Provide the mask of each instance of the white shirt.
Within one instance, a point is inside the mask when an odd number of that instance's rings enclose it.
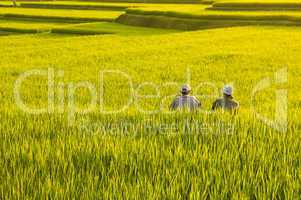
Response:
[[[179,96],[175,98],[170,107],[171,110],[176,110],[186,108],[190,110],[196,110],[201,105],[199,101],[195,98],[197,97],[186,95],[182,95],[184,96]]]

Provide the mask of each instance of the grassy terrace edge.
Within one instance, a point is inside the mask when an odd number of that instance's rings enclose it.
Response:
[[[69,17],[51,16],[32,15],[24,14],[0,14],[0,19],[11,20],[23,20],[38,21],[57,22],[72,23],[91,22],[111,22],[115,20],[111,18],[95,18],[77,17]]]
[[[27,8],[34,8],[53,9],[71,9],[76,10],[74,9],[83,10],[107,10],[120,11],[124,10],[128,8],[128,6],[114,5],[84,5],[68,4],[64,4],[46,3],[38,3],[32,2],[34,3],[20,3],[20,7]]]
[[[221,1],[223,2],[217,2],[213,3],[212,7],[207,8],[207,9],[212,10],[255,10],[261,11],[276,10],[290,11],[291,10],[301,10],[301,3],[295,2],[225,2]]]
[[[2,32],[17,33],[37,33],[46,31],[50,31],[46,29],[41,30],[37,29],[24,29],[20,28],[4,27],[0,27],[0,31]]]
[[[142,15],[128,14],[124,14],[119,17],[116,21],[120,23],[128,25],[141,26],[160,28],[174,29],[185,30],[191,30],[208,29],[212,28],[233,27],[237,26],[260,25],[270,25],[293,26],[297,26],[301,25],[301,22],[279,21],[259,20],[261,21],[255,20],[245,20],[223,19],[208,20],[204,19],[195,19],[183,18],[171,17],[152,15]]]
[[[61,34],[65,34],[80,35],[99,35],[114,34],[113,32],[101,31],[95,30],[91,30],[76,28],[53,28],[52,30],[51,28],[51,33]]]
[[[239,26],[250,25],[278,25],[301,26],[301,15],[290,12],[291,13],[274,12],[258,13],[254,12],[248,13],[249,12],[242,13],[232,12],[212,11],[208,11],[204,10],[200,12],[190,13],[189,11],[179,12],[176,10],[169,9],[162,10],[158,9],[128,8],[125,14],[119,16],[116,21],[123,24],[141,26],[146,26],[160,28],[169,28],[185,30],[192,30],[208,28],[225,27]]]
[[[277,13],[273,14],[273,13],[255,15],[246,13],[246,14],[235,13],[219,12],[205,12],[198,14],[185,13],[173,11],[148,10],[138,9],[127,9],[125,14],[146,15],[154,15],[170,17],[182,18],[193,19],[217,20],[259,20],[257,21],[264,20],[271,20],[280,21],[278,20],[288,21],[301,22],[301,15],[297,15],[281,14]]]

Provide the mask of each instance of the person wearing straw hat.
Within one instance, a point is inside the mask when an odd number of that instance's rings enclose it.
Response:
[[[170,109],[172,110],[176,110],[185,109],[185,108],[190,111],[194,111],[198,109],[201,105],[200,101],[195,97],[188,94],[192,93],[191,92],[191,87],[187,84],[186,84],[182,86],[180,91],[181,93],[181,95],[176,97],[173,101],[171,105],[170,104]]]
[[[214,102],[212,106],[212,110],[223,109],[223,110],[232,111],[236,111],[239,107],[239,103],[234,100],[233,95],[233,88],[231,86],[227,85],[223,87],[223,97],[218,99]]]

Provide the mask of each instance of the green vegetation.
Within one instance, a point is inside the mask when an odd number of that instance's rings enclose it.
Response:
[[[52,29],[52,33],[71,34],[87,35],[108,34],[114,34],[131,36],[134,35],[148,35],[165,34],[169,33],[178,32],[179,31],[168,29],[156,29],[140,27],[127,26],[125,25],[114,23],[103,22],[100,22],[96,23],[87,23],[75,25],[59,28]]]
[[[67,26],[69,24],[63,23],[46,23],[31,21],[24,21],[6,20],[2,20],[4,19],[0,20],[0,30],[3,31],[14,33],[33,33],[50,32],[51,29],[57,27]]]
[[[164,35],[127,37],[114,35],[86,37],[56,38],[44,38],[39,36],[5,37],[0,38],[1,54],[1,119],[0,178],[0,189],[2,197],[13,197],[41,198],[46,196],[61,198],[67,197],[86,198],[126,197],[131,198],[192,198],[196,197],[209,198],[293,198],[299,197],[300,179],[300,139],[299,102],[301,95],[298,85],[301,75],[298,67],[300,63],[299,38],[301,29],[297,28],[273,28],[248,27],[181,33]],[[87,80],[97,84],[99,69],[120,70],[128,74],[132,79],[135,89],[144,82],[153,82],[161,87],[160,100],[166,95],[177,94],[178,86],[185,81],[186,66],[190,67],[192,78],[191,83],[193,87],[204,81],[209,81],[221,87],[223,83],[234,81],[236,92],[235,96],[240,101],[242,109],[236,119],[211,115],[160,114],[150,115],[141,114],[133,103],[125,113],[114,115],[104,115],[97,111],[84,115],[77,115],[73,125],[69,127],[67,121],[67,106],[65,113],[33,115],[22,113],[16,106],[12,94],[14,82],[22,72],[32,69],[47,69],[49,65],[65,71],[64,79],[55,79],[67,83]],[[265,77],[274,77],[274,72],[287,65],[289,73],[289,82],[285,85],[289,90],[289,124],[287,133],[279,133],[252,116],[250,94],[254,85]],[[47,105],[47,77],[32,77],[25,82],[22,91],[22,95],[27,104],[38,108]],[[106,109],[120,107],[125,100],[119,97],[129,95],[125,81],[113,76],[105,84],[106,91],[105,96]],[[235,124],[234,134],[230,135],[214,130],[191,131],[188,136],[183,128],[188,119],[189,124],[227,122]],[[272,117],[274,92],[270,89],[257,97],[256,104],[258,111]],[[139,99],[140,108],[150,110],[157,109],[157,99]],[[85,90],[77,90],[77,105],[85,105],[89,96]],[[181,127],[178,131],[174,130],[156,131],[160,125],[171,125],[175,123]],[[133,125],[139,131],[125,134],[124,124]],[[146,87],[140,89],[139,94],[154,94],[151,89]],[[204,109],[208,109],[213,99],[202,99]],[[162,84],[175,80],[179,85],[168,87]],[[113,126],[102,131],[95,125]],[[210,92],[205,86],[196,95]],[[164,101],[164,107],[168,106],[170,99]],[[149,129],[143,130],[144,125],[149,125]]]
[[[132,6],[134,5],[127,4],[99,3],[95,3],[87,2],[89,3],[79,2],[60,2],[54,1],[56,2],[38,2],[24,3],[20,3],[21,8],[22,7],[29,8],[36,8],[55,9],[70,9],[89,10],[124,10],[129,7],[127,6]]]
[[[5,36],[13,34],[14,33],[12,33],[5,31],[0,31],[0,36]]]
[[[111,21],[123,13],[120,11],[101,11],[89,10],[85,11],[79,10],[66,10],[60,9],[56,10],[52,9],[41,9],[21,8],[0,8],[0,16],[11,19],[24,19],[48,21],[71,22],[79,22],[106,21]]]
[[[20,21],[4,20],[0,20],[0,28],[7,27],[17,28],[28,29],[48,29],[52,27],[66,26],[68,24],[62,23],[46,23],[30,21]]]
[[[300,1],[294,0],[216,0],[213,2],[222,2],[227,3],[225,2],[231,3],[235,3],[233,2],[238,3],[268,3],[272,5],[272,4],[287,3],[294,3],[296,4]]]
[[[33,8],[37,8],[58,9],[81,9],[85,10],[89,9],[102,10],[124,10],[128,8],[143,7],[167,7],[165,8],[172,7],[188,7],[186,6],[195,7],[203,7],[202,5],[190,4],[166,4],[144,3],[121,3],[95,2],[88,2],[60,1],[55,1],[49,2],[45,1],[47,2],[21,2],[20,5],[22,7]]]
[[[212,9],[221,10],[301,10],[301,4],[300,2],[292,1],[223,1],[219,1],[215,3],[214,2]]]
[[[206,20],[201,20],[182,18],[167,17],[163,16],[149,15],[139,15],[128,14],[124,15],[121,15],[116,21],[119,23],[135,26],[151,27],[160,28],[172,29],[187,30],[194,30],[205,29],[225,27],[239,26],[248,25],[244,22],[242,22],[231,20],[216,20],[212,21]],[[249,25],[256,24],[258,22],[254,21],[253,22],[249,22],[248,26]]]
[[[102,6],[106,7],[106,6],[114,8],[115,7],[120,8],[124,8],[142,6],[160,5],[164,5],[166,4],[161,4],[135,3],[125,3],[117,2],[113,3],[107,2],[87,1],[39,1],[35,2],[21,2],[22,5],[29,4],[33,3],[39,5],[57,5],[76,6]],[[176,3],[175,5],[177,5]]]
[[[202,0],[104,0],[106,1],[102,0],[92,0],[95,2],[108,2],[117,3],[121,2],[128,3],[173,3],[186,4],[195,3],[193,4],[198,4],[202,3]]]
[[[292,20],[299,21],[301,16],[301,12],[282,12],[278,11],[268,12],[260,12],[256,11],[240,12],[235,11],[231,12],[215,11],[206,10],[202,8],[194,6],[187,6],[182,9],[179,7],[149,7],[127,9],[127,13],[131,14],[152,15],[158,15],[172,17],[182,18],[205,19],[229,19],[246,20],[250,19],[259,20],[265,20],[263,19],[272,20]],[[207,8],[206,6],[203,8]]]
[[[56,2],[19,3],[40,8],[0,8],[0,120],[0,199],[219,199],[299,199],[301,192],[301,138],[300,105],[301,59],[301,27],[288,25],[301,25],[301,11],[213,11],[211,5],[80,2]],[[178,93],[180,85],[188,81],[193,89],[193,94],[202,101],[202,109],[198,113],[169,112],[169,104]],[[222,112],[210,113],[211,104],[220,94],[220,89],[229,82],[235,87],[234,95],[241,107],[237,115]],[[39,114],[26,113],[15,100],[17,91],[28,108],[44,108],[50,105],[48,100],[54,99],[53,109]],[[257,115],[271,120],[286,110],[278,105],[287,106],[287,127],[270,126]],[[31,70],[42,70],[43,74],[27,77],[19,89],[15,88],[17,79]],[[78,112],[72,108],[87,109],[93,96],[98,100],[86,114]],[[80,87],[73,91],[74,87],[88,82],[96,94],[92,96],[87,88]],[[287,91],[287,102],[275,100]],[[254,1],[242,1],[251,9]],[[268,87],[253,94],[256,87]],[[48,82],[54,69],[53,85]],[[219,28],[210,30],[180,31],[209,28]],[[122,109],[126,105],[125,110],[117,113],[105,113]],[[101,71],[108,72],[102,81]],[[245,26],[254,24],[271,26]],[[53,98],[48,98],[48,94],[53,94]],[[2,4],[9,5],[9,1]]]
[[[166,7],[162,6],[130,8],[126,10],[126,14],[119,17],[118,21],[125,24],[132,25],[154,26],[155,27],[183,29],[186,30],[206,28],[217,27],[226,27],[248,25],[292,25],[296,26],[301,24],[301,12],[289,11],[284,12],[282,11],[218,11],[212,10],[213,7],[206,5],[197,6],[195,5],[188,5],[184,6],[174,6]]]

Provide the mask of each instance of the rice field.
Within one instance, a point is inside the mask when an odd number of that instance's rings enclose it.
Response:
[[[301,13],[295,7],[294,10],[290,9],[292,6],[282,9],[277,9],[277,5],[271,10],[262,9],[258,5],[251,3],[243,7],[244,3],[236,9],[231,8],[232,3],[218,3],[218,2],[211,5],[196,5],[176,6],[162,7],[158,6],[150,7],[146,7],[128,8],[125,13],[118,18],[117,21],[128,25],[138,25],[155,27],[160,28],[172,28],[186,30],[205,29],[209,28],[254,25],[277,25],[284,26],[282,25],[293,26],[300,26],[301,22]],[[266,5],[270,8],[272,6]],[[221,6],[228,5],[225,7]]]
[[[95,23],[85,23],[67,26],[60,27],[52,29],[52,33],[71,34],[91,35],[104,34],[114,34],[121,35],[130,36],[145,35],[143,36],[149,35],[166,34],[180,32],[179,30],[165,29],[152,28],[144,27],[136,27],[124,25],[123,24],[104,22],[97,22]]]
[[[301,10],[301,2],[291,1],[244,1],[219,1],[215,3],[214,2],[212,9],[221,10],[247,10],[268,11],[274,11],[272,10],[287,11],[291,10],[294,11]]]
[[[185,6],[189,5],[192,6],[196,4],[177,4],[173,3],[173,4],[146,3],[142,3],[136,2],[138,3],[132,2],[134,3],[120,2],[99,2],[71,1],[46,1],[32,2],[28,2],[24,1],[26,2],[20,2],[20,5],[29,5],[27,4],[34,5],[50,5],[70,6],[89,6],[93,7],[93,6],[97,7],[110,8],[115,9],[113,8],[119,9],[123,8],[124,9],[134,7],[148,7],[161,6],[165,7],[174,6]]]
[[[1,8],[0,6],[0,16],[3,15],[5,16],[10,15],[21,15],[26,16],[26,15],[39,18],[40,17],[53,17],[70,18],[74,18],[95,19],[108,19],[112,20],[119,16],[123,12],[121,11],[103,11],[87,10],[81,11],[83,10],[74,10],[66,9],[68,10],[60,9],[43,9],[23,8]]]
[[[94,18],[110,18],[114,21],[124,12],[119,11],[22,8],[0,8],[0,15],[8,14],[34,16],[32,20],[1,18],[0,23],[0,166],[0,199],[213,199],[299,199],[301,194],[301,134],[300,111],[301,53],[300,26],[248,26],[189,31],[130,26],[113,22],[93,22]],[[188,82],[192,87],[192,94],[201,100],[202,106],[198,113],[169,112],[169,106],[174,97],[178,95],[180,86]],[[199,17],[209,13],[225,13],[222,11],[209,11],[205,5],[194,6],[190,5],[148,5],[139,8],[139,12],[182,13]],[[234,97],[240,104],[239,112],[235,115],[225,112],[211,112],[212,101],[221,96],[221,89],[226,83],[234,87]],[[47,21],[34,21],[41,17],[67,17],[91,19],[84,23],[66,23]],[[1,29],[6,28],[27,30],[50,29],[42,33],[15,35]],[[245,16],[270,15],[265,12],[228,12],[223,15],[241,17]],[[37,74],[26,77],[19,88],[17,84],[25,73],[33,71]],[[286,11],[278,14],[299,17],[299,13]],[[136,12],[137,8],[129,8],[127,12]],[[17,101],[19,96],[27,110]],[[31,109],[38,109],[40,113],[30,113]],[[193,17],[184,19],[194,21]]]
[[[65,23],[47,23],[43,22],[27,21],[9,20],[0,20],[0,29],[3,28],[12,28],[29,29],[49,29],[55,27],[59,27],[69,25]]]
[[[284,11],[286,12],[280,11],[224,11],[206,10],[206,8],[211,8],[205,4],[201,6],[173,7],[149,7],[135,8],[131,8],[126,11],[129,13],[137,14],[160,15],[174,17],[191,18],[202,19],[207,17],[218,18],[222,19],[232,17],[230,18],[242,19],[251,18],[249,19],[264,18],[273,19],[273,18],[277,19],[282,17],[283,18],[293,18],[297,19],[301,16],[301,12],[289,11]]]

